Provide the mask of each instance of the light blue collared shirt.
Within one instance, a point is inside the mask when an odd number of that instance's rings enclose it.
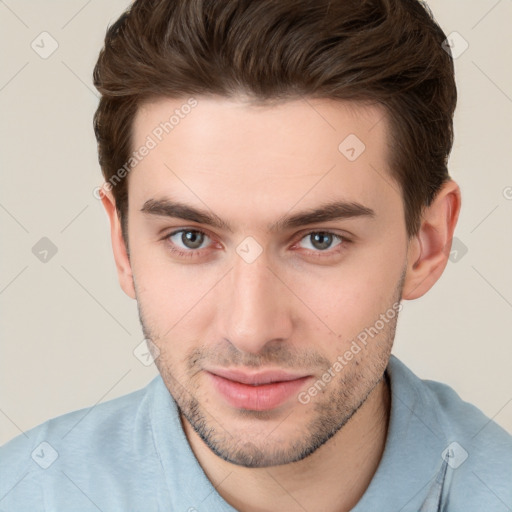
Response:
[[[208,479],[191,450],[181,425],[177,407],[159,375],[143,389],[120,398],[50,420],[18,437],[0,448],[0,512],[45,511],[73,512],[92,511],[110,512],[114,511],[231,512],[236,511],[219,494]],[[512,437],[475,407],[463,401],[450,387],[433,381],[421,380],[392,355],[387,370],[391,388],[391,408],[388,435],[382,459],[372,481],[352,512],[512,512]]]

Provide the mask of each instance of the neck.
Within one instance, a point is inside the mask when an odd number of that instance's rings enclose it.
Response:
[[[350,511],[362,497],[378,467],[385,446],[390,408],[390,390],[385,376],[377,385],[368,398],[344,427],[326,443],[307,458],[295,463],[264,468],[246,468],[232,464],[215,455],[204,443],[183,416],[182,424],[191,447],[203,470],[222,497],[240,512],[260,512],[274,510],[300,511],[311,510],[326,512],[341,512]]]

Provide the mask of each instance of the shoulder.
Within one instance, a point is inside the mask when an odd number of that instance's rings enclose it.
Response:
[[[406,382],[415,390],[418,401],[424,409],[421,413],[433,416],[438,426],[446,436],[456,439],[465,440],[467,445],[472,449],[474,455],[489,455],[489,450],[495,450],[497,457],[508,458],[508,462],[512,462],[512,436],[474,405],[462,399],[456,391],[448,385],[437,381],[422,379],[418,377],[402,363],[398,362],[401,366],[400,370]]]
[[[451,506],[467,505],[471,503],[484,505],[496,501],[496,507],[500,502],[512,503],[512,436],[474,405],[463,400],[454,389],[447,385],[436,381],[420,379],[393,355],[388,370],[395,379],[396,393],[409,398],[408,408],[439,438],[442,458],[447,460],[449,468],[446,484],[447,499]]]
[[[150,427],[149,409],[153,389],[158,383],[159,376],[144,388],[118,398],[51,419],[38,426],[27,431],[0,447],[0,509],[7,503],[16,503],[20,510],[43,510],[44,491],[54,485],[72,485],[70,475],[77,474],[76,467],[88,468],[88,471],[108,472],[112,470],[119,471],[123,465],[134,463],[141,448],[147,452],[148,447],[132,449],[143,440],[152,448],[151,436],[139,436],[141,430],[147,432]]]

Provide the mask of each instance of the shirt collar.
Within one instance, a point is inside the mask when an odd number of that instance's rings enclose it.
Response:
[[[386,507],[390,510],[420,510],[438,480],[443,468],[441,455],[447,444],[430,398],[422,389],[422,382],[402,363],[392,354],[386,372],[389,379],[391,398],[391,406],[387,437],[382,459],[368,488],[351,512],[360,512],[383,509],[382,496],[385,489]],[[192,451],[182,427],[177,405],[159,375],[152,383],[151,424],[155,444],[165,475],[171,501],[168,509],[185,511],[238,512],[221,497],[207,477]],[[421,509],[425,511],[436,511],[438,507]]]

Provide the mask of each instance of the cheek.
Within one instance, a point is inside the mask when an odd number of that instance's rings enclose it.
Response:
[[[274,296],[277,304],[285,302],[286,306],[276,308],[276,314],[292,316],[297,330],[293,335],[297,339],[324,339],[329,348],[336,346],[336,350],[341,350],[347,342],[376,321],[392,305],[406,252],[396,249],[401,247],[400,240],[392,240],[389,234],[376,242],[355,248],[336,265],[324,266],[309,264],[292,265],[281,262],[276,262],[275,270],[290,287],[292,293],[278,280],[270,280],[268,292]],[[172,260],[162,244],[133,240],[135,249],[131,256],[138,302],[148,328],[158,337],[170,338],[188,336],[192,333],[199,337],[225,334],[211,332],[224,323],[218,321],[229,307],[232,293],[226,288],[231,280],[222,281],[222,276],[230,269],[229,261],[200,264],[183,264]]]
[[[355,337],[367,327],[374,325],[381,315],[386,313],[396,299],[397,289],[402,270],[401,257],[388,258],[383,254],[378,258],[365,258],[363,254],[359,254],[353,261],[312,274],[307,272],[296,273],[294,291],[299,296],[315,315],[323,321],[329,333],[334,336],[330,331],[334,331],[342,345]]]
[[[165,338],[182,337],[184,331],[196,332],[205,324],[211,321],[211,313],[206,311],[205,307],[211,300],[222,269],[208,268],[206,266],[180,265],[172,262],[161,248],[155,249],[154,247],[149,250],[139,250],[132,254],[132,266],[138,303],[141,310],[142,318],[148,328],[156,336]]]

